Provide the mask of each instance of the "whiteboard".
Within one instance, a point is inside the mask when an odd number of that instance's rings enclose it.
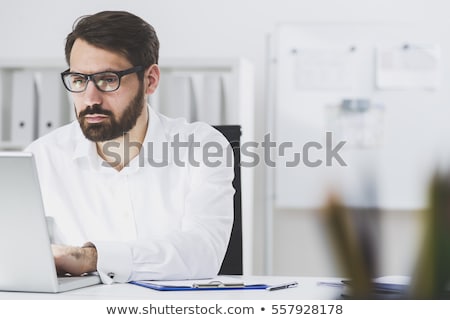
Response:
[[[275,39],[274,130],[276,165],[274,182],[275,208],[321,208],[329,192],[337,192],[348,205],[358,207],[376,207],[386,209],[419,209],[426,205],[429,180],[437,166],[446,164],[450,147],[450,112],[449,45],[439,31],[430,26],[407,24],[333,23],[282,24],[277,27]],[[339,142],[344,142],[338,153],[347,166],[340,165],[334,157],[327,167],[327,131],[330,155]],[[294,153],[299,153],[302,160],[294,166]],[[280,151],[279,146],[287,142],[293,146]],[[321,166],[307,165],[321,161]],[[302,157],[307,154],[306,162]]]

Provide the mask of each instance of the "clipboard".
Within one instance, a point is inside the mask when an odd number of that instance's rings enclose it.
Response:
[[[128,283],[160,291],[191,291],[214,290],[265,290],[270,286],[266,284],[246,284],[242,282],[237,282],[235,281],[231,282],[219,280],[204,281],[196,282],[185,282],[173,281],[172,285],[170,281],[161,282],[157,281],[148,281],[143,280],[139,281],[132,281]]]

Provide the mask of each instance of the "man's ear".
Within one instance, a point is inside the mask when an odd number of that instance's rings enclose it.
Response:
[[[144,78],[145,90],[146,94],[153,94],[157,88],[159,83],[160,77],[160,70],[157,64],[153,64],[145,70]]]

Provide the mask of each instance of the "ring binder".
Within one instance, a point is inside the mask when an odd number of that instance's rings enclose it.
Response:
[[[192,286],[195,288],[240,288],[244,287],[244,283],[225,283],[221,281],[216,281],[211,281],[207,283],[194,283]]]

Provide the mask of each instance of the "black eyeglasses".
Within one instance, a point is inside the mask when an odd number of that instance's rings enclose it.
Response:
[[[72,72],[68,71],[71,69],[69,69],[61,73],[62,80],[64,85],[67,90],[71,92],[78,93],[85,91],[87,87],[89,80],[93,82],[97,89],[103,92],[111,92],[117,90],[120,86],[120,81],[123,76],[133,73],[139,72],[144,70],[144,66],[137,66],[121,71],[110,71],[100,72],[92,74],[87,74]]]

